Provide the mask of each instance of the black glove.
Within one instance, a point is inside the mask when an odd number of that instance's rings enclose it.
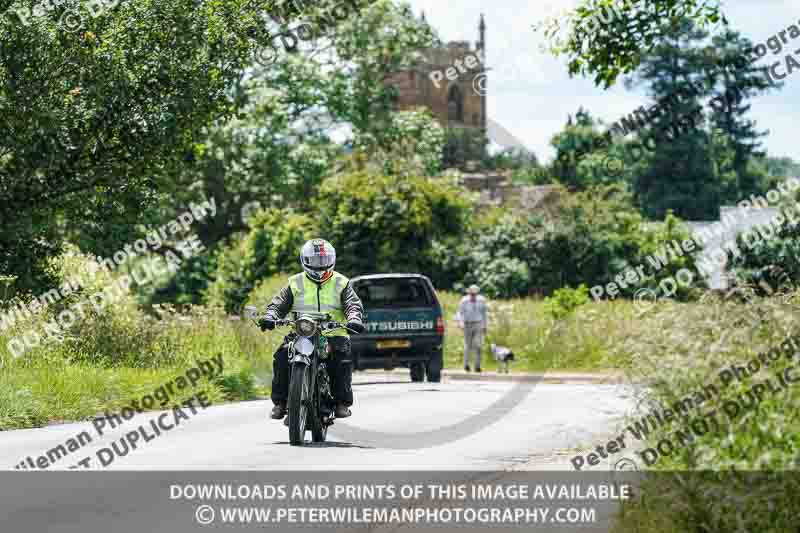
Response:
[[[364,325],[361,321],[355,320],[349,320],[346,325],[347,329],[352,331],[356,333],[363,333],[366,329]]]
[[[276,326],[275,318],[269,315],[258,319],[257,324],[259,328],[263,331],[268,330],[273,330]]]

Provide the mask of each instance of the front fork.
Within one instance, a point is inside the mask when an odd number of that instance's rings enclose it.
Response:
[[[327,368],[326,361],[332,353],[332,346],[324,335],[320,335],[316,341],[317,348],[316,357],[311,357],[295,352],[293,341],[289,347],[289,354],[290,382],[292,372],[296,364],[303,364],[311,371],[311,380],[309,392],[311,397],[307,399],[307,407],[310,413],[314,413],[315,407],[319,404],[319,414],[326,425],[332,425],[334,416],[333,401],[330,378]],[[317,366],[316,371],[312,371],[315,361]]]
[[[292,344],[289,349],[290,382],[291,380],[291,373],[297,364],[302,364],[311,371],[309,387],[310,397],[306,399],[306,404],[309,414],[315,417],[318,413],[325,425],[332,425],[334,412],[333,407],[333,398],[330,380],[325,359],[317,357],[311,357],[296,353]],[[323,341],[319,345],[318,353],[323,351],[328,355],[331,351],[331,345]],[[316,361],[317,368],[315,372],[313,366]],[[316,410],[317,404],[320,408]]]
[[[333,424],[333,417],[334,411],[332,407],[333,405],[333,397],[331,391],[330,377],[328,373],[326,363],[321,361],[318,373],[317,373],[319,381],[318,392],[318,398],[320,405],[320,410],[324,423],[329,425]]]

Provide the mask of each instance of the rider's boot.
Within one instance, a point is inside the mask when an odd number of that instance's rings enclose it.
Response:
[[[274,406],[271,412],[271,419],[281,419],[285,417],[288,412],[287,407],[285,402],[281,402],[274,405]]]
[[[335,414],[336,418],[345,418],[351,416],[351,412],[349,408],[343,404],[337,404],[335,410]]]

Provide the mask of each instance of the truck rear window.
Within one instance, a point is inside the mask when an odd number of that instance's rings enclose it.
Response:
[[[413,278],[400,278],[398,279],[387,279],[361,280],[354,284],[356,292],[362,301],[365,309],[385,307],[428,307],[434,305],[431,296],[422,280]]]

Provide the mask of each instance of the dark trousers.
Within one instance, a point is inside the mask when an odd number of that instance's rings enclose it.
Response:
[[[333,351],[326,360],[326,367],[331,380],[331,387],[333,395],[336,401],[350,407],[353,403],[353,396],[351,384],[352,375],[351,345],[348,337],[329,337],[328,342]],[[289,334],[273,355],[273,374],[271,398],[274,404],[286,402],[288,398],[289,378],[288,346],[295,339],[294,334]]]

